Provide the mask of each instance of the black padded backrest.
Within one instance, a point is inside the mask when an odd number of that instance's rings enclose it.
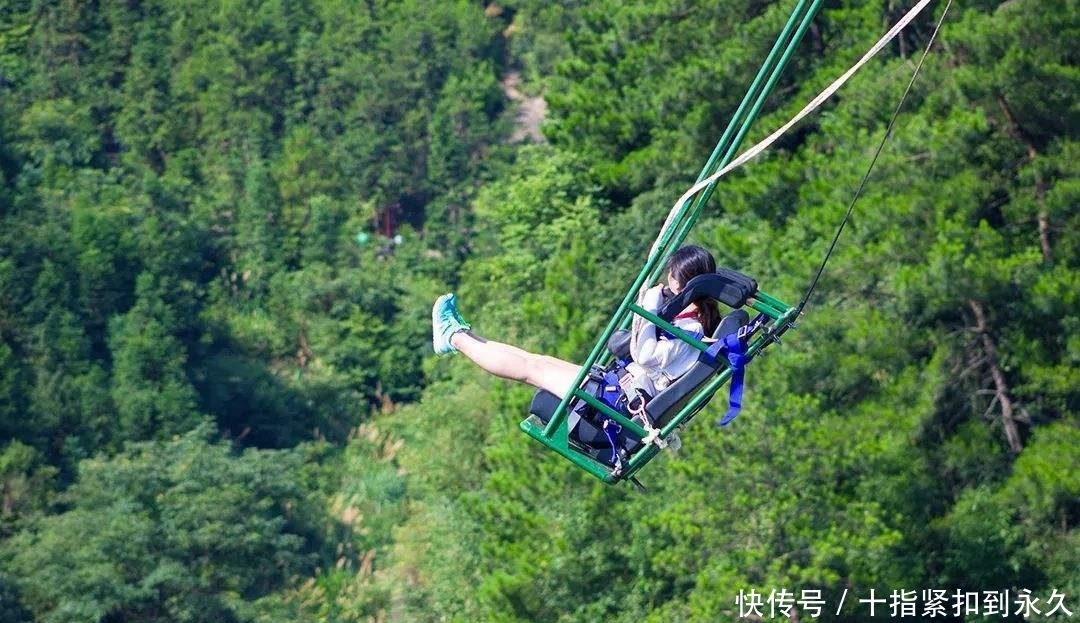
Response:
[[[719,267],[715,273],[699,275],[691,279],[678,294],[665,301],[657,315],[669,322],[691,303],[703,297],[713,298],[734,309],[742,307],[757,291],[757,281],[735,270]]]
[[[757,292],[757,284],[755,280],[734,270],[721,267],[716,272],[692,278],[685,288],[678,295],[670,297],[663,303],[657,315],[669,322],[689,305],[702,297],[711,297],[735,309],[744,306],[746,301]],[[621,329],[613,332],[607,342],[607,350],[618,358],[625,360],[630,360],[630,330]]]
[[[620,329],[613,332],[607,342],[607,350],[616,357],[625,361],[630,361],[630,351],[631,331],[624,329]]]
[[[726,363],[721,359],[710,363],[703,354],[689,371],[674,381],[649,401],[645,409],[656,428],[663,427],[696,392],[704,384]],[[749,323],[749,315],[745,310],[738,309],[724,317],[711,337],[718,340],[725,336],[738,331],[741,327]],[[708,399],[701,406],[707,405]]]

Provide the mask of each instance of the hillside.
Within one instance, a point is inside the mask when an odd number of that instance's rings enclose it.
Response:
[[[864,620],[1063,621],[1080,614],[1080,212],[1077,41],[1080,16],[1075,0],[966,2],[952,5],[802,319],[747,371],[744,410],[729,428],[712,425],[727,405],[718,398],[682,432],[682,449],[663,453],[640,474],[648,490],[604,485],[520,432],[533,389],[485,375],[460,356],[434,356],[429,311],[439,293],[456,291],[463,316],[484,336],[573,361],[583,361],[638,271],[672,203],[695,181],[797,2],[641,2],[442,1],[10,2],[0,6],[0,620],[14,622],[343,622]],[[947,3],[935,2],[831,99],[764,153],[722,180],[687,238],[789,302],[805,293]],[[825,2],[742,144],[766,137],[852,64],[915,2]]]

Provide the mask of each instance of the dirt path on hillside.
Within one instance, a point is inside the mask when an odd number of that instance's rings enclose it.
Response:
[[[515,71],[507,73],[502,82],[502,88],[505,95],[517,105],[516,124],[515,129],[509,138],[512,143],[527,141],[537,143],[547,142],[539,129],[546,115],[547,105],[542,97],[528,97],[517,89],[520,84],[520,73]]]

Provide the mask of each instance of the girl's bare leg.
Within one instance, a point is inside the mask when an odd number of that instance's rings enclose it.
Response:
[[[548,391],[561,398],[570,391],[580,370],[580,366],[554,357],[532,353],[511,345],[485,339],[469,331],[459,331],[450,338],[451,345],[473,362],[486,371],[502,378],[522,382]]]

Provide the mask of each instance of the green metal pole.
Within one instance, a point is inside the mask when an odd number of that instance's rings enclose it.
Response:
[[[769,94],[775,85],[812,20],[820,8],[823,0],[815,0],[807,11],[807,0],[799,0],[755,77],[698,177],[699,182],[711,175],[731,161]],[[674,221],[675,225],[666,233],[659,246],[662,251],[658,256],[664,257],[685,240],[715,188],[715,184],[711,184],[681,206]],[[656,281],[661,271],[660,265],[649,271],[649,281]],[[619,325],[626,325],[621,318]],[[794,30],[798,22],[800,28]]]
[[[723,156],[730,162],[730,157],[729,141],[736,125],[742,123],[751,99],[759,97],[760,90],[765,76],[775,64],[783,43],[788,40],[788,36],[804,10],[807,0],[800,0],[788,20],[751,84],[748,90],[698,177],[696,181],[700,182],[726,164],[726,162],[719,162],[726,149],[727,153]]]
[[[799,21],[799,11],[806,2],[801,2],[789,19],[768,58],[755,79],[755,84],[768,72],[769,76],[763,88],[757,92],[746,118],[739,127],[739,131],[726,147],[726,151],[718,164],[700,175],[699,182],[729,163],[733,159],[750,128],[801,41],[806,31],[819,10],[823,0],[815,0]],[[675,239],[681,241],[687,236],[716,187],[716,182],[707,186],[692,199],[693,208],[677,233]],[[775,66],[771,66],[780,49],[780,44],[786,41],[787,44]],[[788,37],[796,21],[800,22],[798,28],[789,40]],[[735,125],[731,123],[721,140],[723,142]],[[743,107],[750,101],[750,93],[743,101]],[[737,119],[743,109],[741,105],[736,114]],[[721,147],[721,143],[717,144],[718,151]],[[756,92],[752,85],[751,92]]]

